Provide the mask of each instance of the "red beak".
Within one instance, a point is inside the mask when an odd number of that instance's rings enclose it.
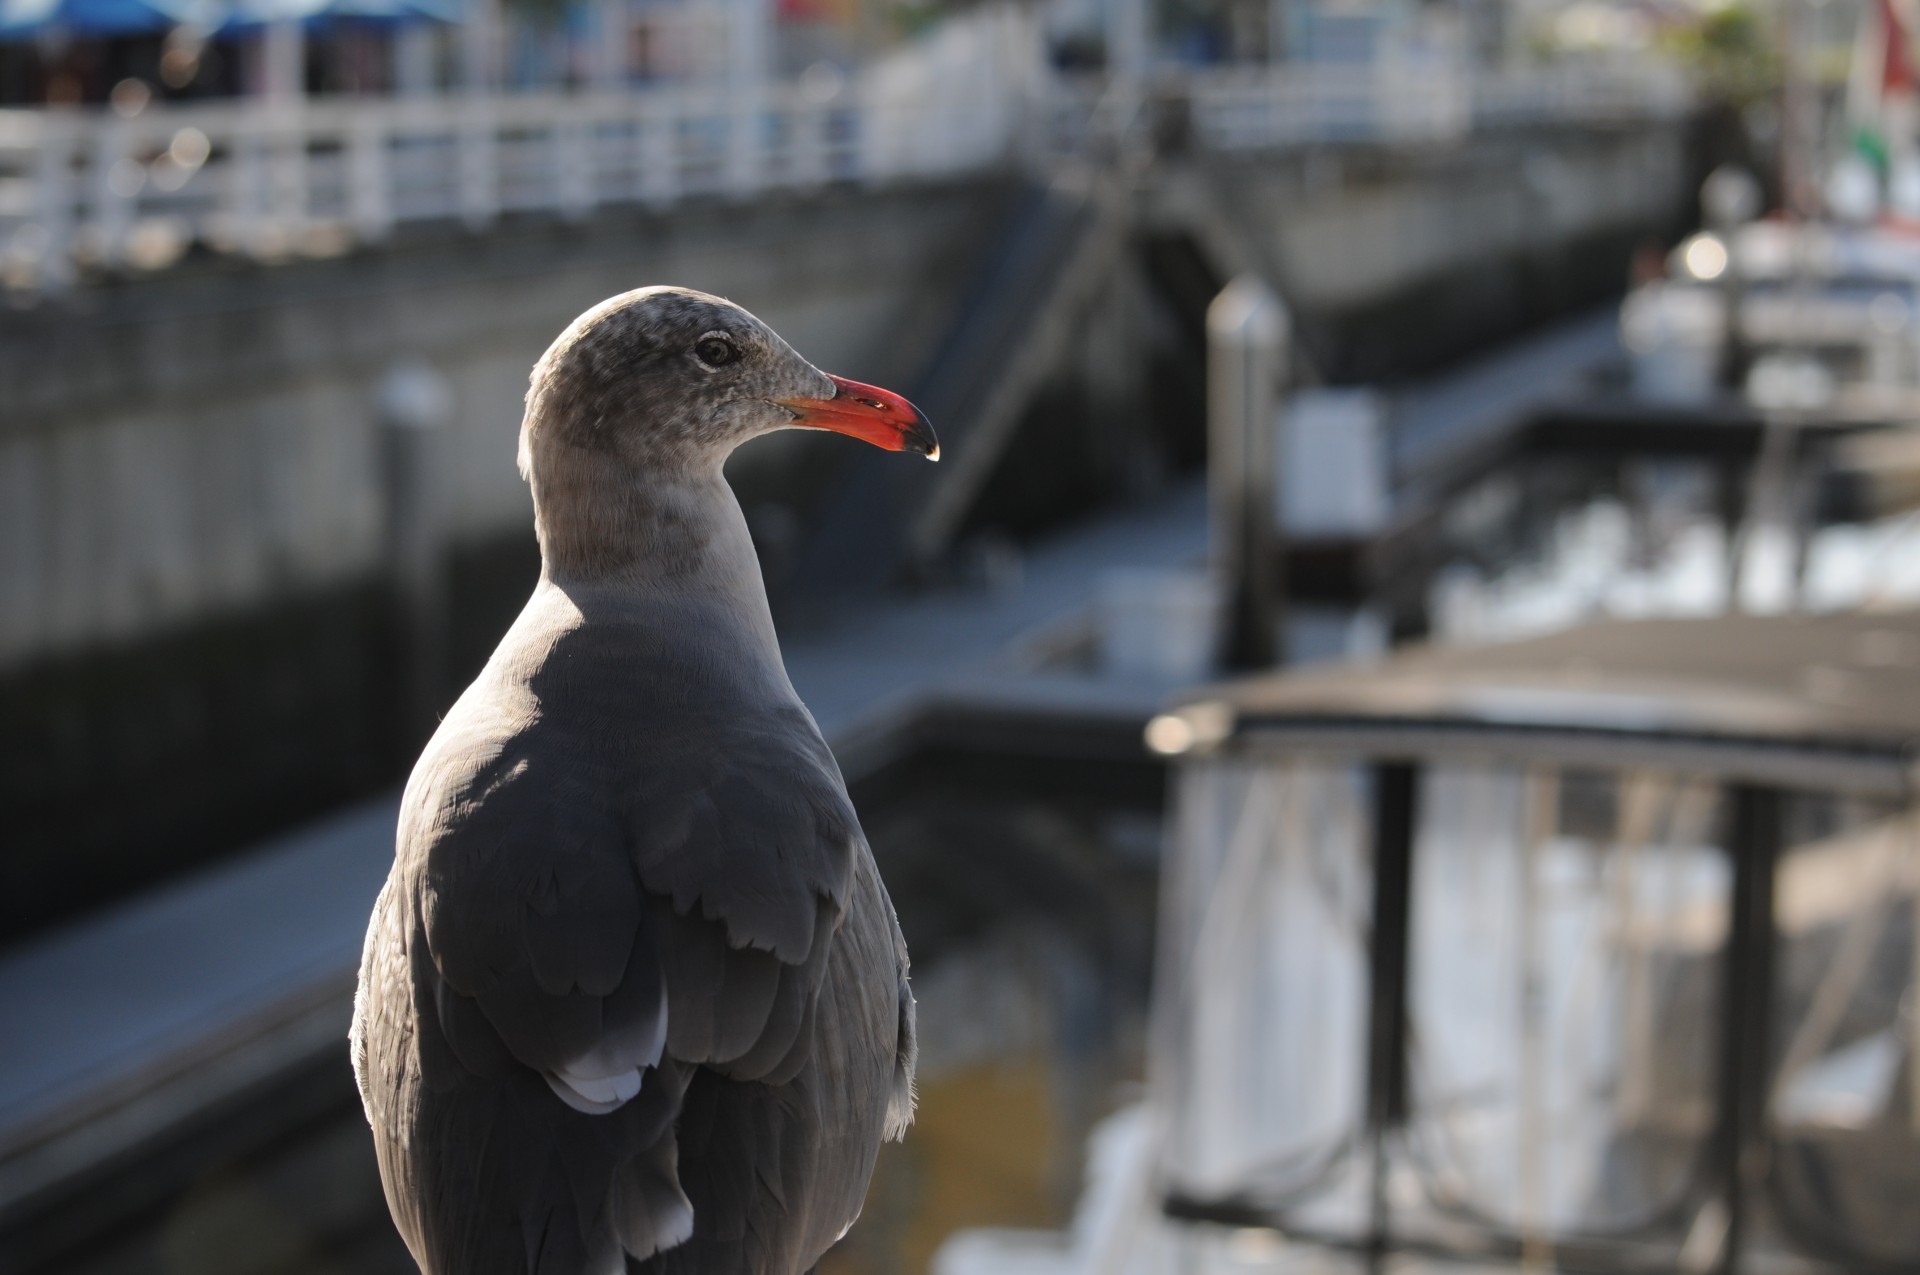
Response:
[[[937,462],[940,454],[939,443],[929,423],[916,407],[903,397],[886,390],[836,376],[828,376],[837,389],[833,398],[796,398],[776,400],[795,414],[797,425],[843,433],[891,451],[912,451]]]

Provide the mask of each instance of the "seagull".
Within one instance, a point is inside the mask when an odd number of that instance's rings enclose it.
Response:
[[[388,1205],[424,1275],[801,1275],[857,1219],[881,1141],[902,1137],[912,1118],[915,1034],[905,941],[833,756],[786,676],[752,543],[721,466],[737,444],[782,427],[825,429],[937,460],[939,443],[921,412],[895,393],[820,372],[744,308],[698,291],[652,286],[611,298],[576,318],[533,367],[519,442],[519,466],[531,485],[543,572],[525,608],[424,749],[403,796],[393,869],[374,907],[360,969],[350,1047]]]

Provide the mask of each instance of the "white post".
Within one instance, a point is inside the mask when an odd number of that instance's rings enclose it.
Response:
[[[789,175],[795,185],[804,189],[816,187],[826,181],[832,169],[831,134],[834,106],[844,86],[837,78],[811,74],[801,79],[797,92],[790,92],[786,98],[794,132],[790,140],[791,148]]]
[[[767,84],[771,70],[771,0],[727,0],[728,57],[726,83],[731,108],[727,168],[727,187],[736,197],[752,193],[763,177],[761,134]]]
[[[1278,558],[1274,490],[1274,446],[1279,392],[1286,370],[1291,321],[1280,299],[1257,276],[1243,275],[1233,280],[1210,304],[1206,318],[1208,345],[1207,409],[1208,425],[1208,486],[1212,517],[1210,555],[1226,592],[1227,609],[1222,630],[1222,665],[1234,669],[1264,668],[1282,659],[1276,562]]]
[[[649,90],[641,100],[637,114],[635,140],[640,200],[649,206],[663,207],[672,203],[679,195],[679,173],[677,149],[675,145],[675,127],[679,118],[679,95],[672,90]]]
[[[462,86],[468,93],[477,95],[489,93],[498,86],[500,76],[498,60],[500,46],[499,33],[500,20],[499,0],[467,0],[465,18],[459,28]]]
[[[273,252],[285,251],[306,220],[307,142],[303,108],[305,96],[305,30],[299,20],[281,19],[269,23],[259,35],[260,61],[259,91],[265,100],[267,128],[267,185],[266,212],[269,219],[269,232],[257,246],[269,246]]]
[[[127,126],[117,118],[108,118],[95,132],[91,179],[92,228],[101,262],[110,265],[119,263],[134,217],[139,191],[145,180],[144,170],[130,157]]]
[[[299,21],[282,19],[268,24],[263,33],[263,95],[276,104],[293,103],[305,95],[305,48],[304,29]]]
[[[363,241],[377,242],[385,238],[391,229],[392,219],[386,133],[381,116],[377,112],[363,110],[355,114],[348,140],[348,174],[351,215],[356,232]]]
[[[492,224],[498,212],[497,139],[494,125],[492,104],[484,99],[475,99],[468,103],[460,122],[459,145],[459,198],[461,217],[471,228],[480,229]]]
[[[591,213],[596,195],[591,150],[594,121],[592,114],[588,112],[584,118],[560,118],[555,121],[550,135],[556,169],[556,190],[560,212],[570,220],[582,220]]]
[[[270,180],[269,213],[276,224],[274,238],[283,248],[306,224],[308,196],[307,149],[308,136],[304,113],[295,105],[283,111],[272,111],[268,117],[270,133],[268,169]]]
[[[427,22],[417,22],[402,27],[396,34],[394,42],[394,85],[399,96],[420,97],[432,94],[437,86],[436,59],[436,32]]]
[[[72,171],[74,132],[65,112],[49,110],[38,116],[39,134],[36,181],[37,220],[44,233],[38,279],[43,291],[61,291],[73,283],[72,235],[75,210]]]
[[[855,121],[851,176],[862,185],[873,186],[894,175],[896,154],[902,149],[894,130],[899,128],[908,105],[896,99],[891,101],[882,93],[879,78],[868,68],[863,68],[850,82],[850,95]]]
[[[237,123],[231,138],[232,155],[227,167],[228,204],[234,238],[243,250],[256,253],[263,247],[266,204],[266,177],[263,157],[264,135],[260,121],[243,119]]]
[[[466,21],[462,28],[462,79],[468,99],[461,113],[458,152],[460,214],[469,227],[482,228],[492,223],[498,211],[497,164],[491,95],[497,90],[499,75],[498,56],[499,0],[468,0]]]
[[[625,0],[596,0],[594,11],[597,39],[591,52],[590,67],[590,82],[595,89],[604,92],[616,92],[624,86],[628,77],[631,39],[630,15]]]

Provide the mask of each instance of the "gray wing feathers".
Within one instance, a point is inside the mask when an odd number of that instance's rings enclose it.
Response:
[[[843,907],[859,832],[835,765],[803,711],[794,707],[744,726],[695,721],[668,741],[675,752],[639,769],[647,778],[635,804],[635,861],[646,888],[671,898],[675,909],[721,922],[731,946],[768,950],[786,964],[803,964],[814,945],[818,899]],[[733,870],[716,874],[715,864],[724,860]]]
[[[897,1031],[894,1069],[888,1099],[883,1134],[884,1140],[897,1141],[903,1139],[914,1118],[917,1101],[915,1078],[917,1059],[916,1005],[907,977],[904,943],[901,947],[902,966],[898,985]]]
[[[701,686],[623,683],[632,650],[587,628],[560,635],[524,680],[482,678],[450,715],[408,786],[395,870],[370,933],[355,1054],[395,1217],[427,1275],[611,1275],[653,1254],[645,1270],[792,1272],[811,1264],[856,1216],[881,1133],[896,1137],[911,1117],[912,1012],[903,942],[830,753],[797,703],[756,710],[701,699]],[[518,1201],[507,1214],[476,1217],[479,1201]]]
[[[895,980],[875,981],[870,973],[899,957],[899,980],[905,979],[904,953],[891,909],[869,854],[859,855],[846,919],[830,948],[816,1006],[820,1029],[809,1034],[813,1049],[782,1083],[740,1083],[708,1068],[696,1073],[689,1086],[678,1125],[680,1144],[703,1153],[682,1159],[682,1177],[699,1223],[692,1240],[636,1265],[640,1275],[756,1275],[807,1270],[858,1216],[883,1132],[892,1124],[904,1048],[899,1024],[911,1021],[910,1002],[901,1002]]]
[[[425,938],[447,992],[437,998],[443,1026],[461,1058],[487,1053],[485,1042],[468,1038],[482,1029],[461,1003],[469,998],[515,1059],[539,1072],[610,1076],[657,1064],[667,1025],[666,989],[635,873],[622,853],[619,823],[583,793],[525,741],[516,741],[464,783],[448,784],[447,815],[428,840],[420,889]]]

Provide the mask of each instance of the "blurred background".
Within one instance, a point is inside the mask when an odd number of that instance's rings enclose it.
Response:
[[[946,461],[921,467],[818,434],[757,440],[728,469],[755,537],[793,678],[839,756],[913,949],[923,1046],[918,1124],[882,1157],[863,1222],[822,1264],[827,1275],[1130,1275],[1431,1265],[1630,1271],[1920,1270],[1919,849],[1911,761],[1920,732],[1920,178],[1911,0],[0,0],[0,1272],[336,1275],[412,1269],[387,1216],[345,1054],[353,971],[411,758],[525,600],[539,563],[513,449],[528,366],[574,314],[615,291],[667,281],[731,296],[825,369],[906,392],[938,426]]]

